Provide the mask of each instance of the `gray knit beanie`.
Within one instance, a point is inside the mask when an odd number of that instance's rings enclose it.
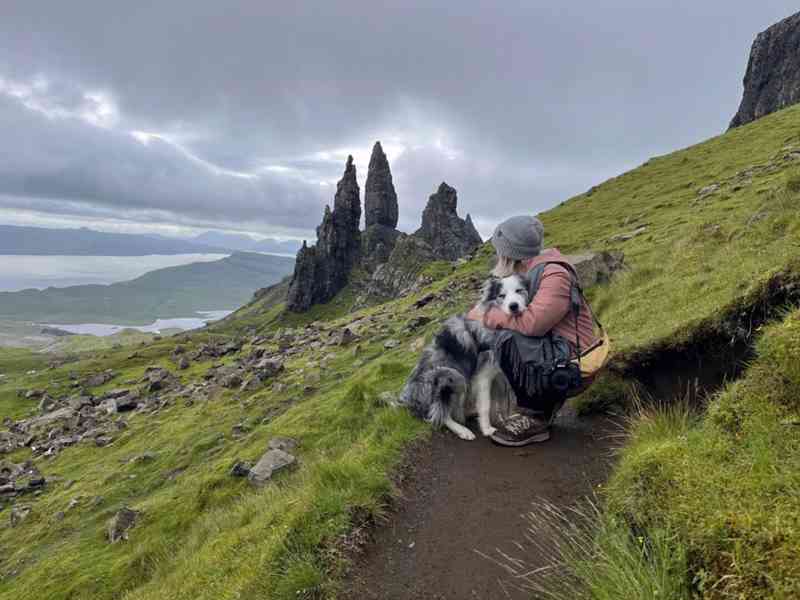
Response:
[[[544,230],[543,224],[538,218],[530,216],[517,216],[508,219],[498,225],[495,229],[491,239],[493,245],[497,252],[498,256],[519,260],[535,257],[541,252],[543,242]]]

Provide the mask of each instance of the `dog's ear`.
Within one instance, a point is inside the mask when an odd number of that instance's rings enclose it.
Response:
[[[499,278],[492,276],[483,283],[482,290],[481,303],[487,303],[497,299],[502,285],[501,281]]]

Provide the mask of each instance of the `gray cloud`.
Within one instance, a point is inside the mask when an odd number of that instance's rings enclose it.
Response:
[[[422,205],[442,179],[458,188],[461,206],[486,232],[497,219],[514,212],[542,210],[655,154],[673,150],[722,131],[737,105],[749,46],[756,32],[797,9],[791,2],[774,0],[741,7],[723,1],[594,2],[566,3],[461,1],[448,3],[318,2],[280,3],[255,1],[228,3],[181,0],[159,3],[81,1],[58,3],[27,0],[4,3],[0,33],[0,208],[52,215],[233,228],[311,237],[349,151],[355,153],[362,187],[370,144],[380,137],[389,151],[401,205],[401,226],[415,229]]]

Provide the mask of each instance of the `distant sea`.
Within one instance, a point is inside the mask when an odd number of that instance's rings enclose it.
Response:
[[[0,291],[15,291],[32,288],[41,289],[48,287],[62,287],[87,284],[108,284],[133,279],[153,270],[197,262],[208,262],[226,258],[227,254],[185,254],[179,255],[117,256],[58,256],[0,255]]]
[[[192,330],[204,326],[206,323],[223,318],[233,312],[216,310],[214,311],[201,311],[202,318],[183,318],[157,319],[154,323],[145,326],[125,325],[93,324],[42,324],[76,334],[103,336],[113,335],[125,329],[134,329],[142,332],[157,333],[170,329]]]

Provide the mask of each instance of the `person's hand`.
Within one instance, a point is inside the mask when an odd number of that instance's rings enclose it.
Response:
[[[482,321],[485,314],[483,310],[480,306],[475,306],[467,313],[466,318],[471,320]]]

